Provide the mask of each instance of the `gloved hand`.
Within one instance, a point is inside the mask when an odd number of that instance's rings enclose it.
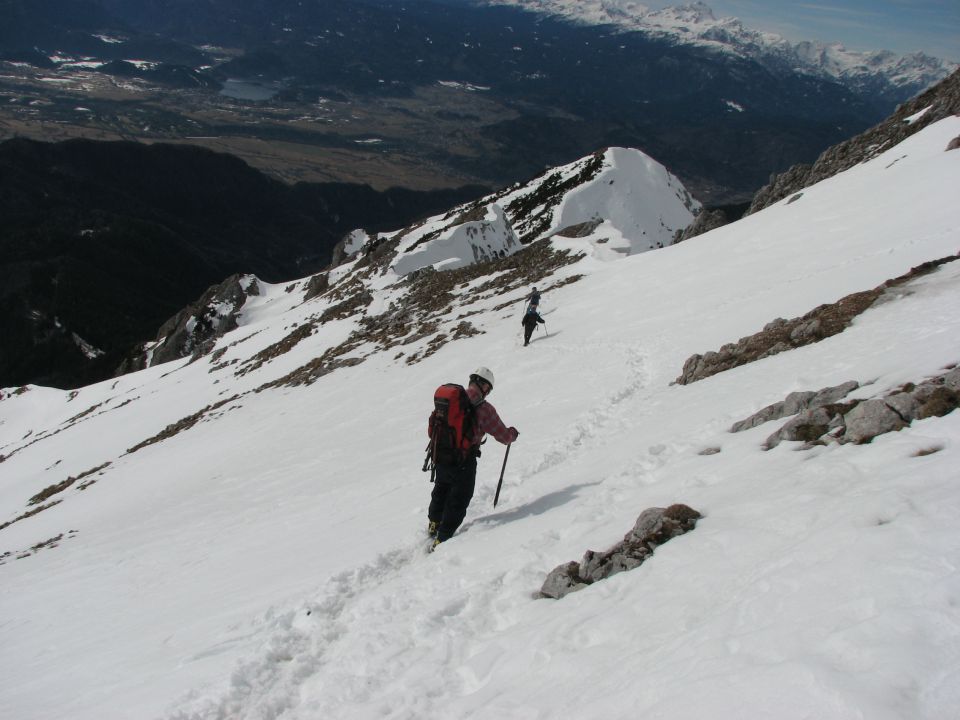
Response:
[[[518,430],[514,427],[510,427],[509,430],[511,437],[511,442],[512,442],[516,441],[519,436],[519,434]]]

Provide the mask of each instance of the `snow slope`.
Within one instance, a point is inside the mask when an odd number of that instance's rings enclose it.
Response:
[[[729,425],[789,393],[859,379],[858,397],[872,396],[960,361],[960,263],[952,263],[912,284],[901,298],[875,306],[840,335],[684,386],[671,385],[687,357],[754,332],[776,317],[792,317],[960,250],[960,153],[944,149],[960,132],[960,117],[937,122],[881,156],[729,226],[674,246],[610,261],[596,235],[549,241],[584,257],[555,271],[551,283],[583,276],[544,294],[548,331],[523,348],[516,313],[527,287],[477,295],[473,280],[452,300],[450,323],[465,313],[482,334],[453,341],[410,365],[429,337],[383,353],[361,343],[341,357],[366,359],[321,376],[312,384],[265,386],[345,341],[361,320],[356,315],[328,320],[294,347],[254,368],[250,359],[337,302],[325,296],[302,304],[304,286],[265,286],[212,356],[161,365],[71,393],[42,388],[3,391],[0,410],[0,520],[14,520],[37,492],[94,469],[47,499],[61,503],[0,529],[0,718],[571,718],[948,718],[960,707],[960,528],[960,413],[925,420],[861,446],[759,449],[772,424],[731,435]],[[441,382],[463,380],[478,363],[492,367],[499,381],[490,399],[521,435],[510,455],[498,508],[490,507],[504,448],[486,444],[473,505],[460,532],[430,556],[423,549],[429,482],[420,471],[431,392]],[[620,540],[643,508],[683,502],[705,514],[695,530],[661,547],[644,565],[557,601],[534,598],[549,569]],[[390,270],[367,277],[371,317],[404,299]],[[191,415],[196,424],[149,445],[136,446]],[[332,283],[354,276],[360,257],[330,273]],[[437,219],[417,230],[421,239],[444,223]],[[33,547],[62,534],[55,546]]]

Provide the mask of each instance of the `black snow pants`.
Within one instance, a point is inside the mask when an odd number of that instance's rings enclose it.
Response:
[[[462,465],[437,465],[434,486],[428,511],[428,520],[438,522],[437,539],[442,542],[447,540],[452,536],[463,521],[474,493],[477,464],[477,458],[470,455]]]
[[[536,327],[537,323],[535,320],[532,322],[523,322],[524,332],[524,345],[528,345]]]

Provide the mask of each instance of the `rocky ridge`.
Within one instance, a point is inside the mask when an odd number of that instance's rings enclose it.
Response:
[[[953,365],[937,375],[893,389],[878,397],[844,400],[849,393],[861,387],[858,382],[852,381],[815,391],[794,392],[781,401],[768,406],[731,427],[730,432],[741,432],[777,419],[793,415],[791,419],[767,437],[763,444],[764,449],[772,449],[784,441],[802,441],[804,449],[831,443],[868,443],[880,434],[902,430],[916,420],[946,415],[960,406],[960,369]]]
[[[934,271],[942,265],[960,259],[960,254],[925,263],[896,278],[889,280],[875,288],[846,296],[834,303],[820,305],[803,316],[787,320],[779,317],[767,324],[761,331],[739,339],[736,343],[727,343],[718,350],[690,356],[685,362],[681,374],[674,382],[683,385],[698,381],[727,370],[786,351],[814,343],[841,332],[858,316],[883,298],[896,298],[900,288],[917,278]]]
[[[354,229],[335,246],[332,264],[324,271],[288,287],[303,294],[303,302],[318,302],[324,309],[236,370],[244,373],[291,349],[325,323],[355,317],[359,325],[351,336],[306,375],[314,379],[329,369],[329,363],[367,340],[375,340],[379,351],[409,345],[425,337],[433,337],[428,349],[406,357],[406,362],[416,362],[438,350],[445,342],[478,333],[462,315],[447,330],[449,312],[495,294],[507,294],[529,284],[551,285],[549,278],[556,270],[579,259],[580,255],[554,249],[549,238],[583,236],[603,225],[619,238],[619,253],[642,252],[666,245],[691,222],[700,205],[664,167],[639,151],[611,148],[547,171],[527,183],[518,184],[394,232],[380,233]],[[166,322],[154,342],[137,349],[120,373],[187,356],[198,357],[211,351],[215,339],[236,326],[246,295],[236,275],[219,286],[211,287],[199,300]],[[370,313],[372,284],[394,285],[398,294],[385,311]],[[487,274],[493,279],[473,287]],[[470,285],[469,293],[457,289]],[[256,279],[244,280],[254,287]]]
[[[188,356],[201,356],[211,351],[217,339],[238,327],[237,318],[248,297],[259,295],[259,284],[254,276],[234,274],[222,282],[207,289],[199,299],[166,321],[161,327],[155,340],[145,344],[124,361],[118,369],[117,375],[142,369],[149,366]]]
[[[607,550],[602,552],[587,550],[580,563],[573,561],[560,565],[549,573],[537,595],[541,598],[560,599],[569,594],[583,589],[594,583],[638,567],[652,555],[657,547],[677,536],[684,534],[695,528],[697,522],[702,516],[699,512],[684,504],[675,504],[665,508],[649,508],[641,513],[632,529],[624,536],[623,540]]]
[[[911,100],[900,105],[894,114],[886,120],[852,139],[824,151],[812,165],[795,165],[785,172],[771,178],[770,182],[755,195],[747,214],[753,213],[794,194],[807,187],[875,157],[931,124],[950,116],[960,114],[960,70],[956,70],[948,77]]]

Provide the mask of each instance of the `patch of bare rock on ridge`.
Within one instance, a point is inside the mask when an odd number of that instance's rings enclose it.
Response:
[[[767,437],[763,445],[764,449],[772,449],[784,441],[803,441],[802,449],[833,443],[848,443],[863,444],[882,434],[901,430],[916,420],[944,416],[960,406],[960,368],[952,366],[940,374],[896,388],[882,397],[843,400],[849,393],[861,386],[853,381],[815,391],[792,392],[784,400],[765,407],[753,415],[736,423],[730,428],[730,432],[739,432],[759,426],[767,422],[793,415],[791,419]]]
[[[473,264],[459,269],[440,271],[428,268],[411,273],[399,281],[407,289],[402,298],[377,315],[366,314],[372,299],[365,283],[372,273],[380,272],[391,256],[386,253],[371,262],[360,263],[355,271],[317,295],[312,294],[313,280],[308,286],[307,295],[311,299],[337,300],[316,319],[293,330],[288,337],[251,359],[236,372],[241,374],[281,355],[312,334],[317,327],[330,320],[359,315],[356,328],[345,341],[283,377],[261,386],[258,391],[272,387],[307,385],[338,368],[358,364],[371,354],[399,348],[398,359],[407,353],[402,349],[429,337],[426,346],[407,355],[405,362],[412,365],[433,354],[448,342],[483,333],[466,318],[476,312],[468,310],[454,317],[455,310],[495,296],[512,292],[540,282],[557,270],[581,259],[580,255],[553,249],[546,239],[532,243],[513,255]],[[546,287],[547,291],[577,280],[581,276],[571,276]],[[369,351],[362,357],[345,357],[351,352],[366,345]],[[473,288],[471,283],[488,275],[495,276]],[[452,325],[449,331],[440,328],[445,323]],[[511,303],[507,302],[494,308],[498,310]]]
[[[692,530],[702,516],[699,512],[684,504],[675,504],[665,508],[649,508],[641,513],[632,529],[625,535],[623,540],[604,552],[586,551],[580,563],[573,561],[560,565],[549,573],[537,597],[558,599],[619,573],[638,567],[651,556],[656,548],[669,540]]]
[[[209,419],[212,414],[224,406],[239,399],[242,395],[236,394],[230,397],[207,406],[197,412],[169,425],[159,433],[135,445],[127,450],[125,454],[132,454],[150,445],[163,441],[191,428],[200,422]]]
[[[555,271],[581,259],[581,255],[553,249],[547,240],[534,242],[513,255],[447,271],[425,269],[411,274],[398,281],[408,289],[403,297],[378,316],[366,314],[373,298],[366,283],[374,273],[384,273],[395,253],[396,241],[374,241],[350,274],[331,286],[327,272],[312,277],[305,285],[305,301],[327,300],[327,308],[294,327],[284,338],[241,362],[233,374],[240,377],[280,357],[308,338],[325,322],[359,315],[356,328],[342,344],[331,347],[294,370],[255,389],[223,399],[177,421],[127,450],[128,455],[170,438],[240,407],[240,399],[250,392],[258,393],[272,388],[306,386],[336,370],[361,364],[369,355],[430,337],[425,347],[406,358],[408,364],[418,362],[450,342],[482,333],[465,318],[480,311],[473,310],[454,316],[455,306],[462,307],[539,282],[547,291],[581,279],[581,274],[563,278],[548,286],[541,282]],[[228,302],[233,309],[228,315],[233,322],[248,295],[256,294],[256,280],[235,276],[221,285],[211,288],[199,301],[170,320],[170,328],[190,330],[190,317],[195,319],[207,309]],[[217,331],[193,347],[193,360],[211,351],[215,340],[222,332]],[[211,372],[222,370],[235,362],[219,364],[225,347],[210,355]],[[72,478],[61,486],[50,487],[50,495],[59,493],[81,478]],[[513,300],[494,306],[494,312],[517,301]],[[451,325],[449,333],[439,330],[444,321]],[[487,275],[494,276],[474,286],[475,281]],[[365,355],[349,355],[362,347]],[[79,418],[92,412],[96,407],[86,410]],[[177,329],[169,337],[178,337]]]
[[[944,264],[960,259],[960,254],[927,262],[913,268],[907,273],[884,283],[873,289],[851,294],[834,303],[821,305],[801,317],[788,320],[779,318],[769,323],[759,332],[723,346],[717,351],[710,351],[704,354],[694,354],[685,361],[682,372],[675,382],[682,385],[698,381],[724,371],[789,350],[818,342],[843,331],[851,324],[852,320],[883,298],[893,298],[898,288],[921,276],[928,274]]]
[[[237,317],[248,297],[260,295],[258,281],[253,276],[234,274],[219,284],[209,287],[198,300],[167,320],[158,332],[156,341],[148,343],[123,362],[114,375],[118,376],[154,365],[192,355],[195,359],[210,352],[218,338],[238,327]]]
[[[801,450],[832,443],[868,443],[878,435],[899,430],[918,420],[946,415],[960,406],[960,367],[953,365],[940,374],[895,389],[881,397],[845,400],[848,394],[861,387],[857,381],[851,381],[816,391],[795,392],[732,426],[730,432],[741,432],[772,421],[794,416],[765,440],[764,449],[771,449],[783,441],[804,441]],[[536,597],[558,599],[619,573],[637,568],[652,556],[656,548],[673,538],[693,530],[702,514],[686,505],[675,504],[665,508],[650,508],[642,512],[631,531],[617,544],[603,552],[587,550],[580,562],[572,561],[559,565],[548,574]],[[941,449],[934,447],[918,451],[914,456],[921,457]]]
[[[789,197],[789,203],[799,200],[804,189],[878,156],[917,132],[942,119],[960,114],[960,69],[951,75],[909,101],[904,103],[887,119],[857,136],[825,150],[813,164],[797,164],[780,173],[771,176],[768,184],[757,191],[743,217],[747,216]],[[692,238],[728,224],[735,219],[722,209],[703,209],[690,226],[676,233],[674,243]],[[956,137],[945,147],[946,152],[960,148],[960,137]]]
[[[674,236],[674,242],[678,243],[706,233],[730,223],[733,219],[730,213],[726,210],[719,208],[714,209],[704,209],[697,214],[693,222],[688,226],[681,230],[677,230]]]

